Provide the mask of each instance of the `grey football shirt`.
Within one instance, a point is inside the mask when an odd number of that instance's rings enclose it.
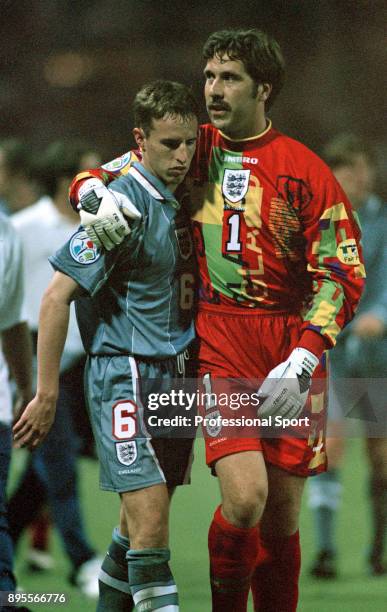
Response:
[[[146,171],[141,163],[135,163],[128,174],[114,181],[109,189],[126,194],[142,214],[142,219],[131,224],[131,233],[121,245],[109,252],[95,247],[82,227],[50,260],[53,267],[74,279],[85,291],[87,297],[77,300],[77,317],[86,352],[92,355],[108,355],[129,354],[158,359],[172,356],[184,351],[194,337],[193,317],[195,297],[195,259],[188,215],[161,181]]]

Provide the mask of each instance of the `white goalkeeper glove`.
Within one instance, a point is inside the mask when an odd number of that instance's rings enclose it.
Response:
[[[301,414],[307,399],[313,373],[319,362],[318,358],[314,354],[307,350],[302,348],[295,348],[290,355],[288,359],[271,370],[258,391],[258,396],[262,398],[262,403],[259,407],[257,413],[258,417],[280,416],[283,418],[296,418]]]
[[[107,250],[111,250],[117,245],[119,245],[130,232],[129,226],[124,214],[131,219],[141,219],[141,214],[128,198],[123,194],[109,190],[98,178],[90,178],[85,181],[79,189],[79,202],[78,207],[81,222],[89,237],[97,247],[103,247]]]

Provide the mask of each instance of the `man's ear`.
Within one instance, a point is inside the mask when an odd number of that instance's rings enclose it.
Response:
[[[139,149],[144,150],[145,135],[143,130],[144,129],[135,127],[132,132],[136,143],[139,148]]]
[[[272,85],[268,83],[260,83],[258,86],[258,97],[259,101],[263,102],[267,101],[271,93],[272,89]]]

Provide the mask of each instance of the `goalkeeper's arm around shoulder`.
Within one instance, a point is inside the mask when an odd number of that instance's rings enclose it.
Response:
[[[112,175],[98,169],[95,174],[101,173],[101,177],[92,175],[90,171],[85,178],[82,174],[76,177],[70,187],[70,204],[80,213],[80,220],[88,235],[95,245],[110,250],[121,243],[130,232],[130,220],[139,219],[141,214],[127,196],[121,193],[114,192],[108,188],[103,179],[107,174],[107,182],[110,183],[116,176]]]

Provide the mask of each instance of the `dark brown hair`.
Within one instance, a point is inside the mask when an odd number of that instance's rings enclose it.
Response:
[[[283,85],[284,79],[284,59],[279,44],[269,34],[257,29],[247,30],[221,30],[210,35],[203,48],[203,57],[205,61],[214,57],[221,58],[226,55],[232,60],[238,60],[242,62],[246,71],[256,84],[269,83],[272,87],[272,91],[266,103],[266,109],[270,108]]]
[[[190,89],[181,83],[165,80],[157,80],[143,86],[135,97],[133,105],[134,121],[135,126],[143,129],[147,136],[152,128],[152,119],[161,119],[166,116],[180,117],[187,119],[198,116],[198,104]]]

